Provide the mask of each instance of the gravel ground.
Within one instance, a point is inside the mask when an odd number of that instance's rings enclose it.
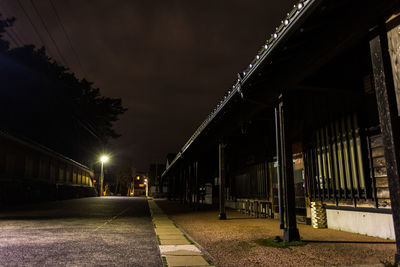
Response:
[[[158,205],[185,231],[211,255],[216,266],[317,266],[378,264],[382,262],[392,262],[395,252],[395,245],[393,241],[340,231],[328,229],[316,229],[306,225],[298,225],[301,237],[308,243],[304,246],[282,248],[266,247],[255,244],[254,240],[269,238],[273,238],[278,235],[282,236],[282,232],[279,228],[279,221],[272,219],[258,219],[240,213],[234,210],[227,210],[227,221],[218,220],[218,212],[210,208],[195,212],[181,204],[164,200],[156,200]]]

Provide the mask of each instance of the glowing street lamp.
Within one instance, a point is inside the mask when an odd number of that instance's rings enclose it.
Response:
[[[103,196],[103,186],[104,174],[103,167],[104,163],[106,163],[109,159],[110,158],[106,155],[102,155],[100,158],[101,164],[100,182],[100,196]]]
[[[102,155],[100,159],[102,163],[106,163],[109,159],[109,157],[107,155],[103,155],[103,157]]]
[[[144,179],[144,183],[146,187],[145,189],[146,191],[146,197],[148,197],[148,179],[146,179],[148,178]]]

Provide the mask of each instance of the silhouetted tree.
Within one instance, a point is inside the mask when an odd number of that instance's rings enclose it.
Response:
[[[0,19],[0,82],[1,86],[0,95],[0,124],[2,128],[29,138],[81,162],[88,164],[97,157],[97,153],[110,139],[120,137],[113,128],[113,123],[127,110],[122,106],[121,99],[101,96],[99,88],[94,88],[92,83],[85,79],[79,80],[74,73],[47,56],[44,46],[38,49],[31,45],[10,49],[9,43],[4,39],[4,34],[7,27],[11,27],[15,19]]]

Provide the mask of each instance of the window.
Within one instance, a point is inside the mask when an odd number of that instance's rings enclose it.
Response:
[[[64,176],[64,169],[63,168],[59,168],[59,178],[58,176],[59,181],[64,181],[65,177]]]
[[[25,159],[25,176],[28,178],[33,178],[33,160],[29,157],[27,156]]]
[[[73,175],[72,182],[73,184],[77,183],[77,174],[76,170],[73,170]]]
[[[365,168],[364,160],[367,155],[363,155],[362,150],[362,142],[356,114],[352,114],[330,123],[316,130],[313,145],[306,150],[305,155],[307,178],[309,181],[310,196],[315,199],[354,198],[361,198],[366,196],[366,187],[364,170]]]
[[[54,164],[50,163],[50,178],[53,182],[55,180],[56,172],[55,174],[56,170]]]

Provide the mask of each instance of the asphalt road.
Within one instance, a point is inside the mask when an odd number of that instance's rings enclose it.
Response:
[[[0,211],[0,266],[162,266],[156,236],[154,232],[147,202],[145,198],[111,197],[97,197],[28,205]]]

